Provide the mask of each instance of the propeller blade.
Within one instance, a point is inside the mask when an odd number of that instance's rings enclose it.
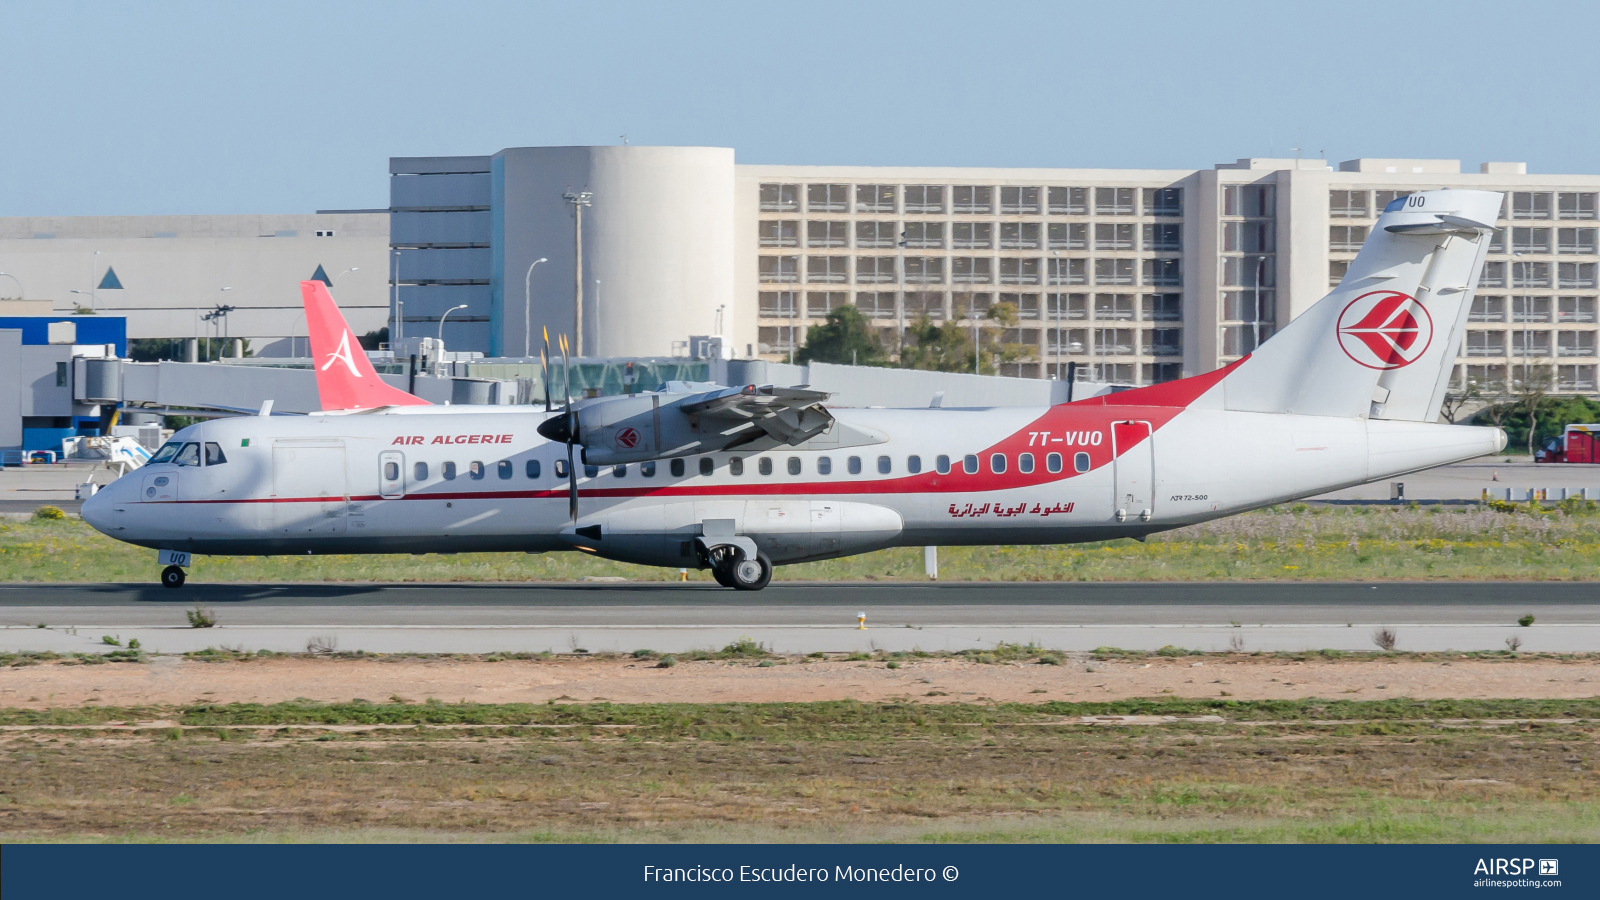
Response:
[[[567,445],[567,467],[569,479],[569,513],[573,522],[578,521],[578,494],[576,470],[574,463],[574,445],[570,441]]]
[[[552,403],[550,377],[549,354],[550,345],[547,327],[542,327],[543,345],[541,355],[544,383],[546,412],[550,412],[552,408]]]
[[[560,337],[560,348],[562,353],[564,385],[564,404],[566,409],[570,410],[571,404],[570,363],[568,352],[569,347],[566,337],[563,333]]]
[[[551,411],[552,407],[550,388],[550,374],[549,363],[547,353],[548,347],[541,350],[541,359],[543,375],[543,383],[545,398],[545,407],[547,413]]]

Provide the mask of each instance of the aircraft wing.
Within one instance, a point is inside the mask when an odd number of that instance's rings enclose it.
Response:
[[[710,423],[726,424],[725,432],[743,431],[752,425],[776,440],[793,445],[823,432],[834,418],[820,405],[831,395],[825,392],[799,388],[748,385],[742,388],[730,388],[709,392],[685,399],[679,406],[681,413],[701,420],[701,431]]]

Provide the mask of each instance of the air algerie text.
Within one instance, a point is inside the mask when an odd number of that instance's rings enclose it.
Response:
[[[420,435],[410,435],[398,436],[393,440],[392,445],[421,445],[425,443],[432,444],[511,444],[514,437],[510,434],[490,435],[471,434],[473,435],[450,435],[434,436],[431,440],[425,441],[425,437]]]

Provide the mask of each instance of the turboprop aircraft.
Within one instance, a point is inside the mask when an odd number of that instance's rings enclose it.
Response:
[[[1389,204],[1339,286],[1251,354],[1219,370],[1180,380],[1043,408],[833,409],[825,393],[799,388],[672,383],[659,392],[534,407],[434,406],[380,381],[322,282],[302,282],[323,412],[302,416],[247,416],[206,421],[176,432],[148,463],[85,501],[82,517],[110,537],[157,550],[164,585],[180,587],[192,554],[245,555],[579,551],[644,565],[708,568],[723,586],[758,591],[777,565],[839,557],[902,545],[1052,544],[1132,538],[1498,451],[1506,444],[1500,429],[1436,424],[1502,197],[1498,193],[1444,189],[1413,194]]]

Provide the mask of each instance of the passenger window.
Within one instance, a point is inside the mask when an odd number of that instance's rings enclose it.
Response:
[[[626,476],[627,466],[624,464],[614,465],[612,472],[614,478],[622,478]]]
[[[1083,473],[1089,471],[1090,467],[1090,457],[1088,453],[1084,452],[1080,452],[1075,455],[1074,461],[1075,469],[1078,473]]]
[[[1002,474],[1006,471],[1007,465],[1006,455],[997,453],[991,455],[990,465],[992,473],[997,474]]]
[[[414,477],[416,481],[421,482],[428,480],[429,468],[427,462],[418,462],[414,464]]]
[[[822,456],[817,459],[817,471],[819,475],[831,475],[831,457]]]
[[[446,462],[442,464],[441,473],[444,480],[454,480],[456,476],[456,464],[453,462]]]
[[[911,474],[918,474],[921,470],[921,461],[920,456],[912,455],[907,458],[907,471]]]
[[[598,478],[600,466],[596,465],[586,465],[584,467],[584,473],[589,479]]]
[[[862,470],[861,458],[857,456],[850,456],[847,461],[847,467],[849,474],[854,475],[860,474]]]
[[[502,480],[508,480],[512,478],[514,474],[514,464],[509,460],[498,461],[497,468],[498,477]]]
[[[568,477],[568,469],[566,460],[562,459],[557,459],[554,463],[554,474],[556,478],[564,479]]]
[[[176,465],[183,466],[200,466],[199,443],[184,443],[182,449],[173,461]]]
[[[540,461],[531,459],[526,461],[525,468],[526,477],[530,479],[536,479],[540,477],[541,471]]]
[[[969,475],[978,473],[979,464],[978,456],[969,454],[963,457],[963,471]]]
[[[640,476],[650,478],[655,476],[658,464],[654,461],[648,461],[640,464]]]
[[[1035,460],[1033,454],[1029,453],[1023,453],[1019,455],[1018,466],[1019,472],[1025,474],[1029,474],[1033,472],[1035,467]]]
[[[209,466],[225,464],[227,460],[219,444],[214,442],[206,442],[204,446],[205,454],[205,464]]]
[[[1047,471],[1051,473],[1059,473],[1062,469],[1062,459],[1061,454],[1052,452],[1047,454],[1046,463]]]
[[[714,461],[709,457],[701,457],[699,461],[699,471],[701,475],[706,476],[712,475],[714,470]]]
[[[469,464],[469,475],[472,480],[480,480],[484,479],[486,472],[484,464],[480,461],[474,461]]]
[[[799,457],[789,457],[787,463],[787,470],[789,475],[794,476],[799,476],[802,472],[802,464]]]
[[[675,458],[670,461],[670,474],[674,477],[683,477],[685,473],[686,467],[684,461],[680,458]]]
[[[892,469],[892,462],[889,456],[884,455],[877,458],[877,469],[880,474],[890,474]]]
[[[730,476],[742,476],[744,467],[744,463],[742,457],[730,457],[728,467]]]
[[[758,463],[758,469],[760,474],[764,476],[770,476],[773,472],[773,466],[771,458],[765,457],[760,457]]]
[[[384,480],[391,482],[398,481],[400,477],[400,467],[398,463],[393,461],[384,462],[383,473]]]
[[[946,455],[940,455],[936,457],[936,472],[942,475],[949,474],[951,469],[950,458]]]

